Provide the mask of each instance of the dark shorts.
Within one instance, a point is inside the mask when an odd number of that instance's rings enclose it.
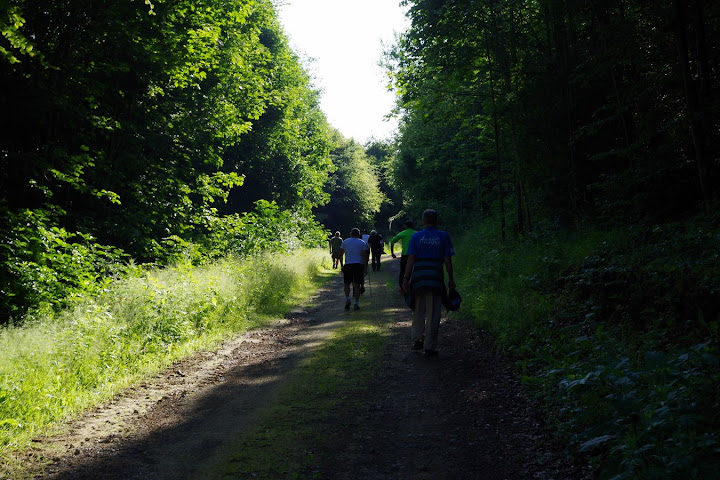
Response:
[[[337,252],[333,252],[331,253],[331,257],[334,259],[341,259],[342,257],[342,253],[338,251]]]
[[[344,275],[344,284],[356,283],[360,284],[363,283],[364,275],[364,264],[345,264],[343,273]]]

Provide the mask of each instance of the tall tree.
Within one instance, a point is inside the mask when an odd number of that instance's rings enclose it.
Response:
[[[338,131],[334,129],[334,147],[331,152],[331,156],[335,171],[330,175],[328,189],[330,196],[329,202],[316,210],[317,219],[333,231],[340,231],[343,236],[348,235],[351,228],[355,227],[364,228],[369,228],[385,199],[380,189],[378,175],[369,158],[364,147],[351,139],[345,139]]]
[[[387,66],[399,98],[402,121],[396,173],[406,196],[446,204],[446,209],[480,215],[501,211],[500,199],[506,194],[517,203],[518,214],[513,229],[521,233],[528,225],[532,207],[560,219],[562,224],[583,217],[625,222],[676,217],[702,202],[707,205],[718,196],[712,187],[717,181],[717,149],[712,150],[718,133],[717,96],[714,91],[718,71],[712,59],[717,57],[719,7],[713,2],[664,2],[655,6],[636,1],[600,2],[596,0],[527,2],[407,0],[412,26],[387,54]],[[501,168],[490,168],[501,158]]]
[[[271,0],[153,0],[141,1],[15,0],[0,4],[0,160],[0,216],[4,221],[0,253],[0,277],[4,286],[48,282],[61,259],[53,256],[51,245],[58,239],[118,247],[140,260],[163,261],[178,242],[196,239],[223,224],[222,216],[254,210],[256,200],[263,199],[280,203],[279,208],[310,220],[310,208],[327,200],[323,187],[330,167],[328,126],[317,102],[318,94],[296,56],[289,49]],[[254,183],[246,203],[223,204],[232,191],[258,171],[273,171],[273,181]],[[17,291],[3,290],[3,299],[21,298]]]
[[[365,149],[368,160],[377,174],[379,183],[379,188],[385,199],[376,215],[372,227],[384,234],[388,232],[391,222],[398,214],[403,213],[404,201],[394,182],[394,178],[392,169],[395,152],[394,144],[389,140],[384,140],[370,139],[365,145]],[[403,226],[401,222],[399,226]]]

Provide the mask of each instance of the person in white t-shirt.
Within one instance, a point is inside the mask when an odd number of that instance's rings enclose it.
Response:
[[[359,299],[361,292],[361,288],[368,271],[369,250],[367,245],[360,237],[360,232],[358,228],[351,229],[351,236],[343,241],[340,250],[345,260],[342,269],[344,277],[345,309],[349,310],[351,305],[350,286],[352,283],[354,302],[354,310],[359,310]]]
[[[367,245],[370,235],[367,229],[365,229],[361,237],[362,241],[364,241]]]

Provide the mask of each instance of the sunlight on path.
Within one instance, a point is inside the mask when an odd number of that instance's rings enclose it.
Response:
[[[224,343],[218,351],[200,353],[175,365],[155,378],[127,391],[125,395],[96,409],[69,425],[68,433],[37,443],[37,456],[57,457],[54,463],[41,477],[46,479],[60,480],[148,478],[159,479],[189,478],[192,472],[203,473],[204,467],[228,455],[228,440],[239,437],[250,430],[265,409],[272,404],[294,374],[295,369],[325,345],[335,332],[353,318],[360,319],[369,316],[390,316],[394,307],[388,303],[388,274],[370,271],[366,294],[362,296],[360,312],[345,311],[341,275],[332,278],[307,305],[294,308],[285,318],[276,320],[277,327],[256,330]]]

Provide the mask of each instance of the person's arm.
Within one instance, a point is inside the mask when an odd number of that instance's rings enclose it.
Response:
[[[339,250],[339,259],[342,264],[341,267],[341,271],[344,271],[345,266],[344,259],[345,250],[341,248]]]
[[[452,258],[450,257],[445,257],[444,260],[445,268],[447,272],[448,276],[448,287],[453,288],[455,288],[456,284],[455,284],[453,271]]]
[[[392,258],[396,258],[396,256],[394,253],[394,244],[399,241],[399,235],[400,234],[396,235],[390,240],[390,246],[391,254]]]

